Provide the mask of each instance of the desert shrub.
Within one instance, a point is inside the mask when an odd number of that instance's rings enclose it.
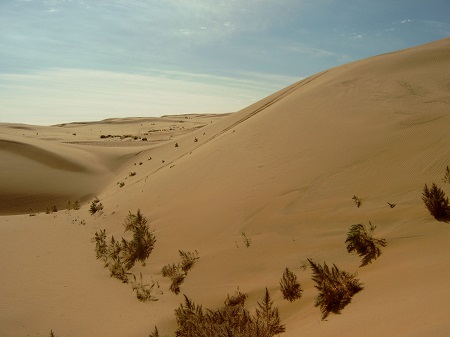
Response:
[[[448,165],[446,168],[445,174],[443,179],[442,179],[444,183],[450,183],[450,169]]]
[[[362,205],[362,199],[358,198],[355,194],[352,198],[354,201],[354,202],[359,209]]]
[[[53,331],[51,329],[50,334],[49,336],[52,337],[57,337]]]
[[[315,301],[315,306],[320,308],[322,315],[322,321],[331,313],[338,314],[351,302],[351,298],[357,293],[363,289],[363,285],[359,281],[353,274],[339,270],[335,265],[330,269],[325,262],[323,266],[308,259],[308,261],[313,272],[312,280],[316,283],[315,287],[319,292]]]
[[[144,265],[146,259],[148,258],[154,248],[156,241],[154,234],[150,230],[147,224],[147,220],[141,213],[139,209],[135,215],[130,213],[124,221],[125,231],[131,231],[133,234],[133,239],[128,242],[123,239],[125,255],[124,257],[126,269],[130,269],[137,261],[141,261]]]
[[[132,287],[133,291],[136,291],[136,295],[138,299],[139,300],[143,302],[150,301],[155,301],[159,300],[154,296],[154,293],[158,291],[159,287],[159,284],[152,281],[151,285],[143,282],[142,277],[142,273],[140,273],[140,279],[138,282],[135,275],[133,275]]]
[[[297,299],[301,298],[302,294],[302,289],[300,284],[297,279],[297,276],[288,268],[286,268],[283,274],[282,278],[280,282],[280,288],[283,295],[283,298],[292,302]]]
[[[99,231],[101,232],[95,232],[94,238],[93,241],[95,242],[96,246],[95,248],[96,254],[97,259],[102,258],[106,258],[108,254],[108,246],[106,242],[106,230],[104,229]]]
[[[198,253],[196,250],[193,252],[187,252],[180,250],[179,249],[179,254],[182,260],[181,265],[181,269],[187,274],[188,271],[191,270],[199,258]]]
[[[251,240],[249,236],[248,236],[246,232],[241,232],[241,234],[244,244],[247,248],[249,248],[251,244]]]
[[[117,185],[119,185],[120,189],[121,188],[126,184],[123,182],[118,182]]]
[[[175,147],[179,147],[179,145],[176,141],[175,146]]]
[[[175,294],[179,294],[181,285],[184,281],[188,273],[193,267],[199,258],[197,251],[191,252],[186,252],[179,249],[179,254],[181,258],[182,262],[177,264],[172,263],[172,264],[165,265],[162,269],[162,276],[170,278],[172,282],[169,289]]]
[[[429,210],[430,214],[440,221],[447,221],[450,217],[450,210],[449,199],[445,196],[445,192],[440,188],[433,183],[430,189],[425,183],[425,186],[422,195],[422,199],[425,204],[426,208]]]
[[[176,264],[167,264],[169,265],[165,265],[162,269],[162,273],[163,277],[169,277],[172,282],[169,289],[175,294],[179,294],[180,292],[180,287],[182,283],[183,283],[187,275],[182,269],[182,268],[180,264],[174,265]]]
[[[112,236],[108,245],[106,242],[106,230],[97,231],[92,239],[96,244],[95,249],[97,258],[103,258],[105,266],[110,272],[110,276],[119,279],[124,283],[128,283],[128,277],[132,274],[127,272],[138,261],[144,262],[149,256],[153,249],[156,241],[154,234],[149,229],[147,225],[147,219],[141,213],[139,209],[136,215],[129,213],[124,223],[125,231],[133,231],[133,238],[130,242],[123,238],[119,241]],[[148,285],[143,285],[141,281],[142,294]]]
[[[131,177],[136,175],[136,172],[132,171],[134,172],[129,172],[129,176]]]
[[[97,198],[93,200],[90,206],[89,212],[92,214],[90,215],[92,215],[103,210],[103,206],[99,199]]]
[[[175,314],[178,327],[176,333],[176,337],[211,337],[209,336],[226,337],[230,336],[237,337],[271,337],[283,333],[286,329],[280,322],[278,309],[273,307],[273,302],[270,297],[267,288],[262,302],[258,302],[255,314],[252,315],[245,307],[245,303],[247,295],[238,291],[233,297],[227,296],[224,307],[216,310],[203,309],[201,305],[197,305],[185,295],[185,303],[175,310]]]
[[[381,254],[381,247],[386,247],[387,243],[385,239],[378,239],[373,237],[373,233],[376,227],[369,222],[370,226],[368,231],[363,224],[356,224],[351,226],[349,231],[347,234],[347,238],[345,242],[347,243],[347,250],[350,254],[354,252],[363,258],[360,267],[366,266],[368,264],[372,262],[372,260],[377,259]]]

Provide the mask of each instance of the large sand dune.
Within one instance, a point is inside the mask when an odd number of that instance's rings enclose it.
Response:
[[[253,307],[268,287],[286,327],[285,336],[449,336],[450,226],[431,217],[421,201],[422,186],[436,182],[450,195],[450,185],[441,181],[450,162],[450,38],[422,46],[375,57],[328,70],[294,84],[240,111],[227,115],[168,116],[156,119],[115,119],[94,123],[77,123],[48,127],[4,124],[0,126],[1,181],[0,202],[0,264],[2,268],[0,316],[0,336],[48,335],[51,328],[59,336],[147,336],[156,324],[163,333],[172,334],[175,327],[173,312],[184,299],[168,291],[169,281],[161,276],[161,266],[178,261],[178,250],[199,251],[200,259],[181,287],[181,292],[209,308],[216,308],[238,288],[249,295],[248,306]],[[129,286],[111,277],[96,256],[91,239],[96,231],[105,228],[109,235],[124,236],[122,223],[129,211],[134,213],[138,208],[147,217],[158,241],[145,267],[137,264],[130,272],[159,282],[162,291],[157,302],[139,303]],[[313,302],[317,292],[311,279],[311,270],[302,268],[307,258],[328,263],[357,274],[365,287],[339,315],[332,315],[324,322]],[[378,260],[361,269],[359,257],[347,253],[345,246],[346,233],[353,223],[377,225],[376,234],[389,243]],[[292,304],[283,299],[278,284],[286,266],[296,273],[304,290],[303,297]],[[81,209],[45,214],[45,206],[57,205],[60,210],[69,199],[87,201]],[[89,203],[97,195],[104,206],[102,214],[89,215]],[[242,231],[251,239],[250,248],[244,246]],[[363,200],[358,209],[351,198],[355,195]],[[120,138],[113,135],[131,135]]]

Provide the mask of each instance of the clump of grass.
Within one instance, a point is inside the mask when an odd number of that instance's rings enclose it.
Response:
[[[386,247],[387,243],[385,239],[380,239],[374,238],[373,233],[376,227],[369,222],[370,227],[369,227],[368,231],[365,226],[361,224],[356,224],[351,226],[349,231],[347,234],[347,238],[345,242],[347,243],[347,251],[350,253],[356,253],[363,258],[360,267],[365,266],[370,263],[381,255],[381,247]]]
[[[445,196],[445,192],[434,183],[433,183],[430,189],[425,183],[422,195],[422,199],[426,207],[429,211],[432,216],[436,219],[440,221],[447,221],[450,217],[450,210],[449,199]]]
[[[288,268],[286,268],[283,274],[282,278],[280,282],[280,288],[283,295],[283,298],[291,302],[301,298],[303,291],[300,284],[297,279],[297,276]]]
[[[136,295],[139,301],[145,302],[150,301],[156,301],[159,299],[158,298],[154,296],[154,292],[156,291],[160,293],[159,290],[159,285],[156,281],[156,284],[153,280],[151,283],[152,284],[144,283],[142,277],[142,273],[140,273],[140,279],[139,281],[137,280],[135,275],[133,275],[132,287],[133,291],[136,291]]]
[[[313,272],[312,280],[316,283],[315,287],[319,292],[315,301],[315,306],[320,308],[323,320],[331,313],[338,314],[351,302],[351,298],[357,293],[363,290],[363,285],[354,275],[344,271],[339,270],[334,264],[330,269],[325,262],[323,266],[308,259],[308,261]]]

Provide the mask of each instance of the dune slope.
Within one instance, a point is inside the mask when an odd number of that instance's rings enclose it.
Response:
[[[446,336],[450,328],[448,307],[450,272],[449,224],[433,219],[422,204],[421,193],[425,183],[437,182],[449,195],[450,185],[442,181],[446,166],[450,164],[450,38],[426,45],[367,59],[325,71],[292,85],[240,111],[133,153],[108,176],[99,197],[104,207],[103,213],[90,216],[86,204],[81,210],[29,217],[25,215],[0,217],[1,256],[12,257],[1,261],[4,276],[0,294],[4,300],[0,308],[0,325],[5,329],[3,335],[46,334],[52,329],[60,336],[106,335],[111,336],[146,336],[157,324],[164,333],[173,333],[174,326],[173,311],[184,299],[169,292],[169,281],[161,276],[161,266],[178,260],[178,250],[198,251],[201,258],[182,285],[182,292],[198,303],[215,309],[238,288],[249,295],[248,305],[253,307],[268,287],[286,327],[285,336],[358,336],[366,334],[377,336]],[[147,218],[157,238],[155,249],[145,266],[137,265],[130,272],[159,282],[162,291],[157,302],[138,303],[129,287],[110,277],[100,261],[95,260],[94,244],[89,241],[97,230],[105,228],[109,236],[125,236],[122,223],[129,211],[134,213],[139,208]],[[339,315],[333,315],[321,322],[319,309],[314,307],[315,290],[310,270],[302,268],[307,258],[338,265],[342,269],[356,273],[365,287]],[[388,240],[380,258],[360,269],[360,257],[346,253],[345,235],[352,223],[376,224],[376,235]],[[286,266],[297,274],[304,290],[303,297],[292,304],[282,299],[278,283]],[[96,169],[73,158],[61,156],[57,169],[63,167],[66,175]],[[35,168],[52,161],[53,152],[36,152]],[[7,153],[21,164],[20,145]],[[250,239],[250,247],[245,247],[242,232]],[[352,196],[362,199],[361,207],[356,207]]]

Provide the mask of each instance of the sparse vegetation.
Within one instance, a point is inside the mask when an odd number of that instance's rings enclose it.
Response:
[[[162,276],[170,278],[172,282],[169,289],[175,294],[179,294],[181,285],[184,281],[188,273],[193,267],[199,258],[197,251],[191,252],[186,252],[179,249],[179,254],[183,262],[176,264],[172,263],[172,264],[165,265],[162,269]]]
[[[117,185],[119,185],[120,189],[121,188],[126,184],[123,182],[118,182]]]
[[[376,227],[369,222],[369,230],[367,230],[365,226],[361,224],[356,224],[351,226],[349,231],[347,234],[347,238],[345,242],[347,243],[347,251],[350,253],[356,253],[363,258],[360,267],[365,266],[370,263],[381,255],[381,247],[386,247],[387,243],[385,239],[378,239],[373,237],[373,233]]]
[[[125,254],[124,258],[126,269],[130,269],[134,265],[136,261],[141,261],[143,264],[152,251],[156,242],[156,239],[154,235],[150,230],[147,224],[147,220],[141,213],[139,209],[135,215],[130,212],[124,223],[125,231],[131,231],[133,234],[133,239],[129,242],[123,239],[123,246]]]
[[[434,183],[433,183],[430,189],[425,183],[422,195],[422,199],[425,204],[425,207],[429,210],[430,214],[440,221],[447,221],[450,217],[450,210],[449,199],[445,196],[445,192]]]
[[[101,232],[95,232],[94,238],[93,241],[95,241],[96,246],[95,247],[96,255],[97,259],[102,258],[106,258],[108,254],[108,247],[106,241],[106,230],[104,229],[99,231]]]
[[[99,199],[97,198],[93,200],[90,206],[89,212],[92,214],[90,215],[92,215],[103,210],[103,206]]]
[[[57,337],[53,331],[51,329],[50,334],[49,336],[52,337]]]
[[[271,337],[285,332],[285,327],[281,324],[278,309],[273,307],[273,302],[270,297],[267,288],[262,302],[258,302],[255,314],[252,315],[245,307],[245,302],[248,296],[238,291],[233,297],[228,296],[225,302],[225,306],[217,310],[203,310],[202,305],[197,305],[185,295],[185,303],[175,310],[175,315],[178,327],[176,331],[176,337],[208,337],[212,336],[223,337],[231,336],[236,337]],[[155,327],[155,332],[150,336],[155,337],[160,335]]]
[[[106,244],[106,230],[101,230],[96,232],[92,241],[96,243],[95,251],[98,259],[102,258],[106,266],[110,271],[110,276],[119,279],[124,283],[128,283],[128,272],[134,265],[137,261],[141,261],[144,265],[146,260],[152,251],[156,242],[156,238],[147,225],[147,219],[141,213],[139,209],[135,215],[130,213],[124,221],[125,231],[131,231],[133,234],[133,238],[130,242],[122,238],[120,242],[112,236],[109,245]]]
[[[283,298],[291,302],[292,302],[302,297],[302,291],[303,291],[300,284],[297,279],[297,276],[288,268],[286,268],[283,274],[282,278],[280,282],[280,288],[283,295]]]
[[[244,244],[247,248],[249,248],[251,244],[251,240],[249,236],[248,236],[246,232],[241,232],[241,234]]]
[[[354,202],[359,209],[362,205],[362,199],[361,199],[355,195],[351,198],[355,201]]]
[[[177,141],[175,144],[175,147],[179,147],[179,145]]]
[[[136,175],[136,172],[132,171],[134,172],[129,172],[129,176],[132,177]]]
[[[443,179],[442,179],[444,183],[449,183],[450,185],[450,169],[448,165],[446,168],[445,174]]]
[[[145,302],[148,301],[157,301],[158,299],[154,296],[154,292],[158,291],[160,294],[159,288],[159,284],[154,282],[153,280],[151,284],[145,283],[143,282],[142,277],[142,273],[140,273],[140,279],[139,281],[137,280],[135,275],[133,275],[132,287],[133,291],[136,291],[136,295],[139,301]]]
[[[184,280],[187,275],[182,269],[180,264],[174,265],[176,264],[167,264],[169,265],[165,265],[162,269],[162,276],[165,277],[169,277],[172,282],[169,288],[172,292],[176,295],[180,293],[180,287]]]
[[[339,270],[334,264],[331,270],[325,262],[323,266],[308,259],[308,261],[313,272],[312,280],[316,283],[315,287],[319,292],[315,301],[315,306],[320,308],[323,321],[330,313],[339,314],[351,301],[352,297],[363,289],[363,285],[359,281],[354,275],[344,271]]]

